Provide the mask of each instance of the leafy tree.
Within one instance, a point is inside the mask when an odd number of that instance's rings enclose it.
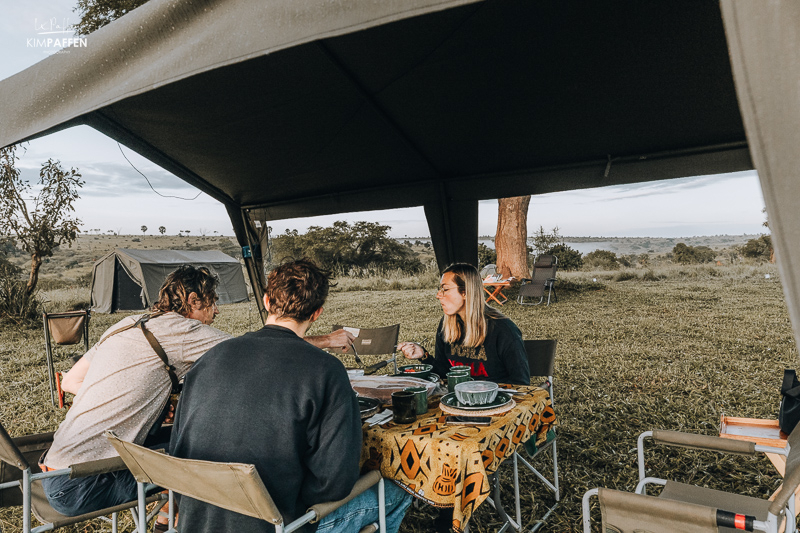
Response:
[[[584,260],[584,264],[594,268],[597,268],[609,270],[613,270],[618,269],[620,265],[617,257],[615,253],[610,251],[598,249],[585,255]]]
[[[556,244],[545,251],[546,254],[553,255],[558,258],[558,268],[561,270],[578,270],[583,267],[584,260],[581,253],[565,244],[561,243],[562,244]]]
[[[147,233],[148,227],[146,225],[142,225],[140,229],[142,231],[143,235]]]
[[[741,249],[741,254],[746,257],[754,259],[767,261],[771,259],[773,248],[770,235],[762,235],[757,238],[748,240]]]
[[[132,10],[144,4],[148,0],[78,0],[78,4],[74,11],[79,11],[80,15],[80,22],[72,27],[79,35],[86,35],[104,26],[110,22]]]
[[[363,221],[350,224],[344,221],[337,221],[330,227],[310,226],[306,234],[301,234],[296,230],[286,230],[284,234],[275,237],[273,241],[273,257],[276,262],[304,257],[310,258],[325,268],[347,271],[353,268],[362,269],[373,265],[415,273],[423,270],[423,265],[409,248],[388,236],[389,226]]]
[[[483,243],[478,243],[478,260],[479,268],[481,268],[488,264],[496,264],[497,258],[497,254],[495,250],[489,247]]]
[[[706,246],[688,246],[684,243],[677,243],[672,251],[674,261],[682,264],[705,263],[713,261],[717,254],[710,248]]]
[[[532,237],[533,243],[533,248],[536,255],[544,254],[553,247],[558,244],[564,244],[563,239],[559,234],[559,227],[554,227],[548,234],[541,225],[539,230],[534,233]]]
[[[166,231],[166,230],[165,226],[161,225],[163,226],[159,226],[158,230],[161,235],[164,235]]]
[[[32,294],[36,288],[40,268],[44,259],[53,255],[53,251],[61,244],[70,244],[76,240],[81,220],[67,216],[74,210],[73,203],[79,198],[78,190],[84,184],[78,171],[73,168],[65,172],[60,166],[60,162],[50,159],[41,166],[39,182],[40,189],[37,195],[32,197],[31,184],[20,179],[20,172],[16,167],[16,145],[0,150],[0,235],[13,235],[31,257],[30,275],[26,287],[27,294]]]

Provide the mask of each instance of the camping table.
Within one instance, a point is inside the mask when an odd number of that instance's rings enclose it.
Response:
[[[453,528],[460,533],[476,508],[490,495],[491,487],[488,477],[522,443],[532,438],[539,444],[545,441],[548,430],[557,422],[547,390],[536,387],[514,386],[515,389],[527,393],[513,396],[516,406],[506,413],[493,417],[490,426],[458,426],[444,424],[446,416],[438,406],[419,416],[414,423],[401,425],[390,422],[369,427],[365,424],[361,459],[362,471],[379,469],[384,478],[395,480],[399,485],[414,496],[433,506],[441,508],[453,507]]]
[[[508,299],[503,295],[502,290],[511,286],[511,282],[508,280],[498,280],[500,281],[487,282],[483,281],[483,288],[487,295],[486,301],[488,304],[490,300],[493,300],[502,306]],[[494,288],[493,293],[486,287]],[[497,297],[504,298],[501,302]]]
[[[782,448],[786,447],[788,436],[780,430],[778,420],[770,419],[739,418],[722,415],[720,427],[720,437],[753,442],[758,445]],[[767,453],[766,455],[781,476],[785,476],[786,457],[778,454]],[[795,491],[795,500],[796,508],[800,510],[800,487]]]

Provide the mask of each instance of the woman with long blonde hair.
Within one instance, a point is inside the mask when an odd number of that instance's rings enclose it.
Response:
[[[495,382],[525,385],[531,384],[527,357],[519,328],[503,314],[486,304],[483,298],[483,285],[477,269],[472,265],[464,263],[455,263],[443,271],[437,296],[444,314],[439,324],[436,337],[435,355],[432,359],[419,344],[407,342],[397,345],[408,359],[423,359],[433,365],[433,371],[443,377],[452,366],[466,365],[471,367],[471,377]]]

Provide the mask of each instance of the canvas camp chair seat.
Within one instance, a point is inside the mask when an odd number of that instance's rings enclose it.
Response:
[[[43,319],[46,353],[46,359],[52,404],[63,408],[63,395],[60,390],[54,366],[54,358],[53,353],[54,345],[74,345],[83,340],[84,352],[89,350],[89,330],[90,310],[80,310],[64,312],[52,313],[43,312]],[[80,358],[82,354],[75,359]]]
[[[111,432],[105,432],[108,438],[141,486],[147,482],[170,490],[170,510],[172,506],[173,492],[231,511],[266,521],[275,526],[277,533],[290,532],[308,523],[315,523],[377,483],[379,495],[379,530],[385,532],[385,510],[384,481],[378,471],[371,471],[360,478],[349,495],[342,500],[312,506],[306,514],[287,525],[263,483],[254,465],[237,463],[225,463],[173,457],[120,439]],[[176,533],[171,515],[168,533]],[[362,529],[360,533],[376,531],[374,525]],[[139,505],[139,513],[144,514],[144,502]],[[139,533],[147,533],[142,525]]]
[[[41,480],[47,477],[63,476],[67,475],[73,478],[84,477],[124,469],[126,465],[119,459],[101,460],[71,466],[62,470],[42,472],[38,465],[38,460],[42,453],[47,450],[52,443],[53,433],[25,436],[12,439],[0,423],[0,507],[23,506],[23,533],[35,533],[53,530],[99,518],[111,522],[112,532],[117,533],[118,512],[136,508],[138,504],[136,500],[120,505],[73,517],[69,517],[57,512],[51,507],[42,487]],[[163,495],[157,494],[146,498],[147,503],[163,499]],[[32,514],[44,525],[33,528],[31,522]]]
[[[712,436],[681,433],[672,431],[656,430],[642,433],[638,441],[639,474],[640,480],[635,494],[606,489],[592,489],[583,496],[584,533],[591,531],[590,498],[596,495],[600,503],[603,529],[623,533],[631,533],[644,529],[653,533],[680,531],[692,533],[731,533],[743,530],[777,533],[783,524],[787,533],[796,533],[795,491],[800,483],[800,431],[795,431],[790,435],[786,449],[758,445],[751,442],[728,439]],[[723,452],[754,456],[760,453],[773,453],[787,455],[784,482],[775,494],[768,500],[646,476],[644,461],[644,441],[650,439],[659,444],[702,450]],[[646,495],[647,485],[660,485],[664,487],[657,496]]]
[[[557,257],[553,255],[541,255],[536,260],[533,266],[532,275],[530,279],[522,279],[517,298],[517,302],[522,305],[538,305],[544,302],[545,292],[547,297],[547,305],[550,305],[551,298],[558,302],[555,288],[556,274],[558,262]]]
[[[522,449],[526,450],[521,454],[519,448],[513,452],[510,461],[512,467],[515,510],[515,516],[511,517],[507,514],[501,503],[501,484],[495,473],[492,480],[493,490],[493,495],[489,502],[497,511],[504,523],[500,531],[504,530],[508,527],[518,530],[522,530],[521,493],[519,482],[519,464],[527,469],[553,493],[555,502],[552,506],[546,507],[546,511],[530,531],[536,531],[542,526],[559,504],[560,498],[557,453],[557,433],[553,427],[548,432],[545,442],[537,446],[534,438],[523,444]],[[555,406],[553,383],[554,363],[557,345],[557,339],[543,339],[539,340],[525,340],[524,343],[529,363],[530,377],[545,377],[545,381],[538,386],[548,390],[553,407]],[[550,451],[553,475],[552,482],[531,463],[546,451]]]
[[[386,360],[369,366],[365,369],[365,373],[368,374],[376,371],[390,363],[394,363],[394,373],[397,373],[396,354],[400,328],[400,324],[393,325],[376,328],[361,328],[338,325],[333,326],[332,331],[344,329],[352,333],[355,337],[351,347],[354,351],[354,355],[357,363],[363,366],[360,356],[365,355],[373,356],[382,355],[392,355],[392,357]]]

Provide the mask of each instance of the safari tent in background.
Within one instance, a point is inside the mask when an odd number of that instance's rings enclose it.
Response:
[[[706,0],[580,0],[572,2],[517,0],[342,0],[280,0],[256,4],[247,0],[153,0],[87,37],[89,46],[54,55],[0,83],[0,147],[84,123],[98,129],[221,201],[229,212],[259,304],[267,224],[269,220],[424,205],[438,264],[477,260],[478,200],[755,169],[759,171],[787,303],[796,332],[800,327],[800,199],[797,182],[800,109],[800,4],[792,1]]]
[[[243,302],[249,300],[241,265],[239,261],[219,251],[146,250],[132,249],[117,249],[97,261],[93,266],[91,290],[92,311],[103,313],[146,309],[157,303],[159,290],[167,275],[181,265],[205,266],[220,279],[217,291],[220,304]]]

